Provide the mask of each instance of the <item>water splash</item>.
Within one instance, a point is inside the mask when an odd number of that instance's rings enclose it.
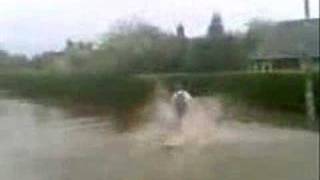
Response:
[[[189,109],[189,110],[182,120],[182,126],[177,128],[178,120],[174,111],[174,108],[170,101],[170,93],[164,89],[160,89],[155,93],[156,95],[154,99],[146,109],[145,113],[151,122],[145,126],[137,133],[135,137],[150,145],[151,144],[178,145],[197,145],[201,146],[210,143],[214,139],[217,128],[216,127],[217,122],[222,112],[220,103],[217,99],[199,98],[194,98]]]

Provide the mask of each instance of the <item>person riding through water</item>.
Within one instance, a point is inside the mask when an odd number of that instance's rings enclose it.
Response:
[[[182,120],[188,111],[189,110],[192,98],[190,94],[185,90],[183,89],[181,85],[177,85],[176,88],[176,90],[172,97],[172,101],[178,120],[178,126],[181,127],[182,121]]]

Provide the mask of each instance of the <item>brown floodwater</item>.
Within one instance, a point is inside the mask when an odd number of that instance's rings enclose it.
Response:
[[[173,132],[170,126],[170,106],[164,103],[157,104],[155,112],[151,117],[153,121],[134,131],[120,133],[115,129],[113,116],[94,116],[74,117],[58,107],[45,106],[19,99],[10,99],[3,96],[0,100],[0,179],[7,180],[142,180],[253,180],[317,180],[319,172],[319,134],[314,132],[267,127],[257,124],[244,124],[233,121],[216,120],[221,113],[218,105],[198,104],[188,118],[179,134]],[[170,147],[164,146],[165,142],[173,142],[178,146]]]

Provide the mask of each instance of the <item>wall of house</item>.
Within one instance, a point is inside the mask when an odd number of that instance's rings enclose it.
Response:
[[[272,61],[268,60],[258,60],[254,61],[249,67],[249,70],[255,72],[272,72],[274,69]]]
[[[304,70],[305,63],[301,60],[297,58],[288,58],[284,59],[278,59],[270,60],[272,59],[266,60],[256,60],[252,62],[249,66],[249,71],[258,72],[270,72],[280,70]],[[319,73],[320,67],[320,58],[313,58],[311,67],[313,68],[313,71],[318,71]]]
[[[316,58],[312,58],[307,61],[303,60],[304,59],[300,60],[300,67],[301,67],[300,69],[305,71],[306,69],[307,68],[315,72],[319,72],[320,70],[320,57],[314,57]]]
[[[300,68],[300,62],[298,58],[285,58],[281,59],[273,60],[273,63],[274,69],[281,70],[299,70]]]
[[[313,58],[314,63],[313,61],[314,65],[313,68],[314,66],[314,71],[320,73],[320,57],[316,58]]]

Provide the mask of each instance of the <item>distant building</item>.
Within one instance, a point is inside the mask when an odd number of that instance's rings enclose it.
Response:
[[[84,52],[89,52],[93,50],[93,43],[89,42],[83,42],[81,41],[77,42],[69,40],[67,40],[66,43],[65,51],[68,52],[75,52],[79,53]]]
[[[268,29],[264,36],[258,44],[256,50],[250,56],[251,61],[250,68],[255,71],[289,70],[297,70],[303,67],[302,57],[306,55],[312,59],[315,68],[319,69],[320,64],[319,51],[319,21],[318,17],[313,19],[309,19],[286,21],[278,22]]]
[[[33,63],[34,67],[38,68],[42,68],[48,66],[50,64],[56,63],[58,61],[62,61],[64,59],[65,55],[65,53],[60,51],[50,51],[46,52],[41,53],[43,54],[35,55],[33,58]]]

